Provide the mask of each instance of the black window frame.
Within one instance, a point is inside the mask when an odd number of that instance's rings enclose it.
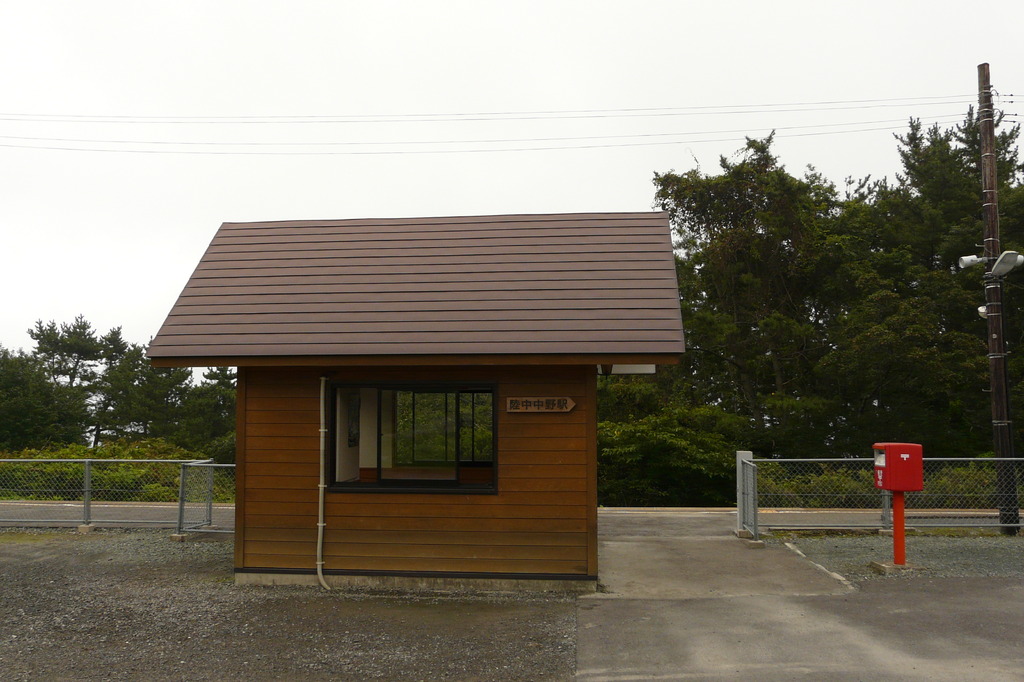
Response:
[[[324,405],[320,408],[326,411],[327,419],[326,449],[327,487],[328,492],[471,494],[498,494],[498,386],[496,382],[465,381],[332,381],[327,384]],[[489,393],[491,397],[491,462],[464,461],[459,457],[460,435],[456,429],[455,480],[413,479],[385,479],[382,475],[382,464],[381,391],[400,391],[446,393]],[[377,481],[337,481],[337,455],[338,431],[336,402],[339,389],[374,389],[378,391],[376,422]],[[491,481],[487,483],[463,483],[458,480],[460,467],[475,468],[490,467],[492,471]]]

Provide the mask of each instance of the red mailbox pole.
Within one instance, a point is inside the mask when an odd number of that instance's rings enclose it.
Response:
[[[905,503],[903,491],[892,491],[892,496],[894,559],[893,560],[894,565],[902,566],[906,564],[905,539]]]
[[[923,489],[923,453],[921,444],[903,443],[875,443],[873,447],[874,453],[874,483],[876,488],[892,491],[893,517],[894,565],[901,566],[906,565],[905,542],[905,491],[919,491]]]

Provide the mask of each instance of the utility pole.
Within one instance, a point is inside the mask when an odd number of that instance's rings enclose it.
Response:
[[[1002,302],[1002,274],[992,272],[993,266],[1001,254],[998,217],[995,135],[995,123],[989,65],[985,63],[978,66],[979,93],[979,108],[978,112],[981,143],[981,163],[983,210],[983,255],[986,265],[984,278],[988,340],[994,455],[996,459],[996,493],[1000,524],[1004,534],[1013,535],[1017,533],[1020,520],[1016,476],[1016,462],[1006,460],[1014,457],[1012,426],[1009,404],[1009,386],[1004,334],[1004,322]]]

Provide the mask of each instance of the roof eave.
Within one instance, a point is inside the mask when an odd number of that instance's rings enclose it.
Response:
[[[154,367],[214,367],[218,366],[235,367],[308,366],[325,367],[368,366],[476,366],[515,365],[519,366],[542,365],[649,365],[679,364],[681,352],[667,353],[507,354],[372,355],[330,356],[183,356],[149,357]]]

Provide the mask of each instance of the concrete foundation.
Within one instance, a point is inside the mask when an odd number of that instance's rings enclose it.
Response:
[[[443,577],[426,576],[325,575],[325,580],[330,587],[345,590],[432,591],[445,592],[471,591],[476,592],[554,592],[572,594],[590,593],[597,591],[597,580],[563,580]],[[264,586],[287,585],[319,587],[319,582],[315,574],[246,573],[235,573],[235,583],[241,585],[260,585]]]

